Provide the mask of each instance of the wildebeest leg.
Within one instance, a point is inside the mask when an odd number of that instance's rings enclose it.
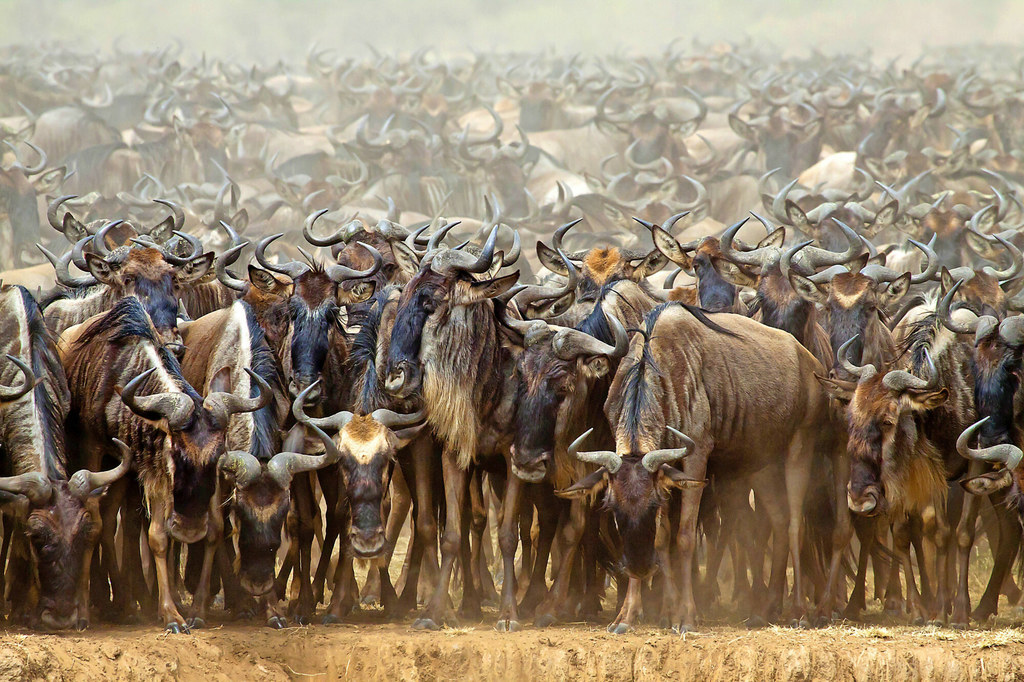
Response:
[[[194,595],[194,608],[195,614],[188,622],[190,628],[205,628],[208,615],[209,604],[211,597],[211,587],[215,556],[223,536],[224,523],[222,513],[222,507],[219,503],[221,496],[218,485],[212,497],[209,512],[201,572],[197,589]]]
[[[804,592],[801,553],[803,537],[804,504],[810,480],[814,439],[813,433],[798,432],[790,444],[784,469],[786,494],[788,506],[788,542],[793,562],[794,574],[794,600],[793,617],[802,628],[809,625],[806,619],[806,596]],[[785,576],[785,566],[783,566],[783,576]]]
[[[849,517],[856,532],[860,543],[857,571],[854,582],[854,587],[844,612],[844,617],[851,620],[858,620],[862,611],[866,608],[866,581],[868,564],[877,538],[876,519],[858,516],[856,517]]]
[[[931,506],[924,513],[923,534],[928,540],[926,554],[930,552],[934,556],[927,557],[922,566],[934,577],[929,581],[934,587],[929,617],[931,624],[940,625],[945,622],[949,609],[949,566],[948,557],[951,534],[945,510]]]
[[[614,634],[624,634],[630,631],[638,619],[642,604],[641,597],[642,583],[640,579],[630,576],[625,598],[616,619],[608,626],[607,631]]]
[[[447,618],[450,584],[455,561],[461,548],[461,516],[466,495],[468,472],[460,468],[456,459],[457,453],[446,451],[442,453],[442,470],[445,489],[446,513],[446,521],[441,541],[441,562],[438,582],[430,601],[422,616],[414,622],[413,628],[437,630]]]
[[[103,609],[103,616],[122,623],[133,614],[127,599],[130,589],[127,583],[128,575],[117,566],[116,535],[118,513],[124,503],[127,481],[119,480],[112,485],[105,496],[101,499],[99,513],[102,529],[99,536],[101,547],[99,554],[99,573],[97,581],[90,581],[99,585],[91,585],[92,602]],[[112,591],[112,600],[108,602],[106,598]],[[96,602],[99,597],[101,604]]]
[[[910,555],[911,541],[911,531],[909,522],[905,520],[894,521],[892,526],[893,538],[893,550],[905,575],[907,595],[907,605],[911,620],[914,624],[923,624],[925,616],[915,579]],[[893,573],[896,577],[897,583],[899,573],[893,566]]]
[[[524,484],[521,479],[509,470],[505,495],[501,508],[501,523],[499,529],[499,543],[504,569],[499,616],[495,629],[504,632],[516,631],[520,629],[516,599],[517,592],[515,568],[515,556],[519,538],[518,523]]]
[[[465,536],[470,552],[467,558],[469,562],[468,567],[464,560],[462,567],[464,578],[471,580],[472,591],[463,590],[462,615],[476,620],[481,617],[481,604],[484,597],[485,574],[489,582],[489,571],[483,560],[483,544],[490,541],[490,537],[485,536],[488,513],[485,496],[483,494],[483,480],[486,473],[482,468],[476,468],[470,479],[467,498],[468,506],[466,519],[469,523],[472,541],[469,534]],[[497,597],[495,593],[487,596],[493,601]],[[493,590],[493,582],[489,585]]]
[[[516,575],[520,583],[526,584],[528,574],[532,568],[534,555],[533,532],[535,513],[534,505],[532,504],[522,505],[518,522],[518,528],[521,544],[520,559]]]
[[[188,629],[184,620],[176,607],[169,568],[169,549],[171,542],[166,527],[166,522],[171,510],[170,502],[158,493],[148,499],[151,516],[148,532],[148,543],[154,559],[156,570],[156,580],[158,588],[158,614],[167,631],[176,633],[187,632]]]
[[[849,461],[844,443],[835,447],[832,458],[832,494],[836,524],[833,530],[830,562],[825,590],[818,604],[815,618],[817,625],[822,625],[832,619],[842,576],[844,554],[850,545],[853,533],[853,521],[846,499],[846,485],[849,478]],[[858,569],[854,595],[860,590],[860,603],[856,603],[853,596],[847,606],[846,618],[856,618],[864,604],[864,582],[866,578],[867,560],[868,556],[862,544],[858,562]],[[845,594],[845,579],[843,582]]]
[[[1013,584],[1010,569],[1020,547],[1021,527],[1014,515],[1005,513],[1006,499],[1006,491],[998,491],[990,494],[989,499],[996,511],[997,537],[993,569],[986,589],[971,616],[982,623],[997,612],[998,598],[1007,579]],[[990,530],[990,545],[992,534]],[[1008,600],[1013,603],[1013,599]]]
[[[298,547],[298,561],[295,579],[300,583],[297,598],[289,609],[300,626],[309,624],[315,607],[311,585],[311,553],[314,534],[314,517],[319,510],[314,501],[311,476],[303,474],[293,478],[292,487],[292,499],[298,512],[298,521],[293,541]]]
[[[681,493],[680,521],[677,539],[680,561],[679,569],[681,578],[677,612],[674,616],[671,624],[673,629],[682,632],[694,629],[697,619],[697,614],[693,591],[693,561],[696,544],[697,519],[703,488],[682,488]],[[712,447],[708,443],[692,453],[683,460],[682,469],[686,479],[705,481],[708,456]],[[639,585],[636,586],[637,595],[639,599]]]
[[[433,438],[423,436],[413,441],[404,453],[400,453],[399,460],[406,481],[412,481],[414,485],[413,510],[414,516],[410,551],[405,568],[405,584],[395,608],[395,616],[401,615],[416,608],[421,568],[424,563],[436,565],[437,521],[434,502],[434,470],[439,464],[435,451]]]
[[[519,609],[525,613],[532,613],[547,593],[546,575],[555,535],[562,523],[564,505],[562,501],[553,497],[551,491],[546,491],[535,485],[532,496],[537,502],[539,532],[536,551],[528,587]],[[559,562],[564,563],[566,557],[559,557]]]
[[[481,472],[472,464],[466,478],[466,488],[463,500],[463,507],[460,517],[460,545],[458,559],[459,574],[462,580],[462,600],[459,612],[460,617],[472,620],[478,620],[482,617],[479,590],[479,575],[475,572],[474,549],[471,542],[473,509],[472,508],[472,496],[473,478]]]
[[[772,547],[771,570],[768,588],[768,598],[754,609],[748,623],[749,627],[758,627],[775,620],[781,612],[783,598],[787,584],[786,571],[789,552],[788,518],[784,477],[778,466],[770,466],[751,475],[751,481],[758,510],[763,510],[770,522],[772,534]]]
[[[318,604],[324,602],[324,587],[335,544],[338,538],[339,526],[337,515],[337,507],[338,493],[341,482],[338,465],[326,467],[317,471],[317,476],[324,498],[326,513],[326,526],[324,533],[322,549],[313,581],[313,603]]]
[[[86,510],[93,523],[93,527],[86,538],[78,584],[76,590],[77,614],[76,629],[81,630],[88,628],[90,621],[90,577],[93,555],[102,530],[102,519],[100,511],[100,500],[95,497],[86,502]]]
[[[570,617],[569,590],[573,572],[580,567],[578,550],[586,525],[586,514],[588,506],[583,499],[573,499],[569,503],[567,512],[564,516],[560,525],[560,542],[564,550],[564,554],[556,572],[554,580],[547,598],[537,611],[534,624],[539,627],[545,627],[552,624],[558,620]]]
[[[957,565],[958,587],[953,606],[951,625],[956,628],[967,628],[970,610],[969,581],[969,569],[971,550],[975,542],[977,520],[981,499],[977,496],[965,492],[959,522],[956,529],[957,551]],[[967,477],[975,477],[984,472],[988,465],[983,462],[972,460],[968,467]]]

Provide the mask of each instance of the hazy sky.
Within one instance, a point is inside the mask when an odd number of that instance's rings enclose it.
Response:
[[[312,41],[350,53],[365,54],[368,41],[385,51],[412,49],[422,45],[439,45],[453,51],[469,48],[507,50],[560,45],[564,51],[605,52],[620,48],[655,53],[673,38],[699,36],[707,40],[750,37],[798,50],[813,46],[832,51],[855,51],[870,44],[881,56],[915,55],[922,46],[979,43],[1020,43],[1020,27],[1024,22],[1024,2],[1017,0],[979,0],[972,2],[945,0],[876,1],[748,0],[703,1],[681,0],[600,0],[559,2],[551,0],[160,0],[0,0],[0,41],[4,44],[58,39],[86,46],[109,46],[114,38],[124,35],[126,45],[154,46],[179,37],[190,47],[217,55],[271,61],[280,58],[301,58]]]

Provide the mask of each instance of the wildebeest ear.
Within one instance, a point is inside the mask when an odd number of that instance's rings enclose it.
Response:
[[[823,284],[819,285],[804,277],[794,271],[789,271],[789,280],[792,287],[801,298],[805,300],[824,305],[828,299],[827,285]]]
[[[115,268],[100,255],[93,253],[87,253],[85,257],[90,272],[96,280],[104,284],[112,285]]]
[[[954,286],[955,282],[951,274],[946,266],[942,266],[940,277],[940,294],[943,296]]]
[[[650,276],[664,268],[670,259],[659,249],[656,248],[651,250],[638,265],[634,266],[631,279],[638,281]]]
[[[32,182],[37,194],[45,194],[53,192],[62,184],[67,174],[67,169],[65,165],[61,167],[49,170],[37,177]]]
[[[518,280],[520,273],[517,271],[508,275],[491,279],[470,283],[468,289],[459,287],[455,290],[463,293],[457,295],[457,300],[453,301],[453,305],[465,305],[496,297],[506,292],[514,286]]]
[[[250,263],[248,269],[249,278],[253,285],[259,289],[268,293],[277,293],[279,283],[273,274]]]
[[[70,212],[66,212],[63,219],[62,226],[62,231],[66,238],[73,244],[89,235],[85,225],[72,216]]]
[[[338,289],[338,301],[340,305],[354,305],[365,301],[372,297],[376,289],[376,283],[371,280],[365,280],[361,281],[347,282]]]
[[[1002,469],[994,472],[988,472],[975,477],[965,479],[960,481],[961,487],[966,491],[975,495],[988,495],[992,493],[1009,487],[1012,483],[1012,476],[1010,471],[1006,469]]]
[[[1000,262],[1000,257],[999,253],[1003,248],[996,242],[990,242],[980,235],[970,230],[964,230],[963,233],[966,242],[970,249],[982,257],[996,262]]]
[[[804,232],[809,232],[813,229],[803,209],[791,200],[787,199],[785,203],[785,213],[790,223],[798,229]]]
[[[420,265],[419,259],[415,253],[405,242],[393,241],[391,244],[393,254],[398,267],[410,277],[414,276],[418,272]]]
[[[665,230],[658,226],[654,226],[652,232],[653,240],[656,248],[672,261],[684,268],[686,270],[692,270],[693,261],[691,256],[681,249],[679,243]]]
[[[215,392],[232,393],[232,388],[231,383],[232,371],[230,366],[223,366],[215,373],[210,382],[207,392],[208,395]]]
[[[707,481],[689,478],[683,472],[668,464],[664,464],[659,468],[660,480],[659,482],[668,487],[672,487],[680,489],[691,489],[702,488],[706,486]]]
[[[759,242],[756,248],[775,247],[781,247],[785,240],[785,227],[778,227]]]
[[[751,141],[756,141],[756,133],[754,128],[734,114],[729,114],[728,119],[730,127],[735,133],[741,137]]]
[[[420,434],[420,433],[426,424],[425,422],[421,424],[405,428],[392,431],[399,443],[398,447],[403,448],[405,447]]]
[[[757,277],[742,267],[738,266],[727,259],[723,257],[712,257],[712,263],[719,274],[731,283],[740,286],[756,287],[757,283]]]
[[[857,386],[856,382],[845,381],[837,379],[819,376],[815,373],[815,377],[829,396],[834,399],[847,403],[851,401]]]
[[[882,228],[892,225],[895,219],[899,209],[899,200],[893,199],[876,213],[875,218],[872,224],[876,231]]]
[[[571,499],[581,497],[586,494],[599,492],[606,486],[607,482],[605,475],[606,471],[604,468],[600,468],[564,490],[554,491],[557,496],[564,499]]]
[[[152,228],[148,233],[151,238],[158,243],[168,241],[172,236],[175,225],[173,216],[169,216]]]
[[[549,270],[557,274],[568,277],[568,270],[556,251],[542,242],[538,240],[536,247],[537,254],[541,264]]]
[[[909,291],[911,279],[911,274],[907,272],[886,285],[881,293],[881,299],[880,303],[882,307],[891,305],[903,299]]]
[[[607,357],[601,355],[581,358],[582,368],[589,374],[591,378],[600,378],[605,376],[609,370],[609,362]]]
[[[248,227],[249,221],[249,215],[246,208],[242,208],[230,219],[229,224],[238,232],[242,232]]]
[[[947,401],[949,397],[949,391],[946,387],[936,390],[909,390],[904,393],[909,400],[912,408],[916,411],[925,411],[933,409],[941,405]]]
[[[180,268],[176,274],[176,278],[179,283],[191,283],[203,278],[209,273],[210,269],[213,265],[215,256],[214,252],[211,251],[190,261]]]

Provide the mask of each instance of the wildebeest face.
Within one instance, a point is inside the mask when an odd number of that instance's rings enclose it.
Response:
[[[436,326],[438,318],[444,314],[447,308],[446,295],[452,284],[449,279],[426,268],[416,275],[404,289],[398,303],[387,362],[387,390],[399,398],[407,398],[417,392],[422,384],[421,352],[426,328],[429,324]]]
[[[384,522],[384,503],[393,467],[395,454],[400,444],[399,439],[390,430],[374,420],[371,416],[355,416],[338,434],[339,449],[342,454],[340,463],[351,513],[351,524],[349,532],[349,542],[354,554],[362,558],[377,557],[387,549]]]
[[[150,248],[132,248],[122,259],[108,260],[98,254],[88,253],[86,258],[91,274],[101,283],[109,287],[115,300],[134,295],[140,300],[148,313],[162,342],[181,342],[177,330],[178,301],[185,288],[206,275],[213,263],[213,252],[208,253],[195,259],[181,270],[165,261],[159,250]]]
[[[54,492],[48,503],[31,511],[26,522],[26,531],[37,572],[39,595],[39,623],[44,629],[55,630],[75,627],[84,616],[78,613],[77,594],[82,573],[84,554],[96,532],[92,516],[84,503],[70,493],[66,482],[54,483]]]
[[[234,516],[238,529],[237,571],[243,588],[254,597],[262,596],[272,590],[275,576],[275,559],[282,540],[282,530],[290,508],[290,487],[283,488],[271,477],[264,473],[255,482],[242,488],[236,487],[233,505]]]
[[[173,484],[172,492],[173,508],[167,525],[172,537],[182,542],[194,542],[203,538],[206,534],[210,502],[217,488],[217,462],[225,452],[227,422],[198,405],[188,425],[181,429],[167,429],[168,436],[165,441]]]

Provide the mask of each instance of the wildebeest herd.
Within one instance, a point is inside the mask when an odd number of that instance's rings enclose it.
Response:
[[[0,451],[5,599],[10,622],[53,630],[142,617],[177,633],[205,625],[213,604],[279,628],[290,622],[343,622],[362,601],[378,599],[387,617],[431,629],[480,615],[493,601],[499,631],[609,617],[613,633],[645,621],[685,631],[725,600],[745,623],[815,625],[864,612],[869,591],[908,621],[962,625],[994,615],[999,597],[1021,598],[1014,577],[1024,508],[1021,436],[1024,281],[1024,75],[1017,54],[981,50],[928,52],[909,65],[819,54],[797,59],[751,45],[675,44],[650,57],[416,53],[355,59],[313,48],[305,63],[262,66],[181,54],[178,48],[99,55],[56,46],[5,48],[0,54],[0,264]],[[986,591],[972,604],[968,576],[979,531],[995,555]]]

